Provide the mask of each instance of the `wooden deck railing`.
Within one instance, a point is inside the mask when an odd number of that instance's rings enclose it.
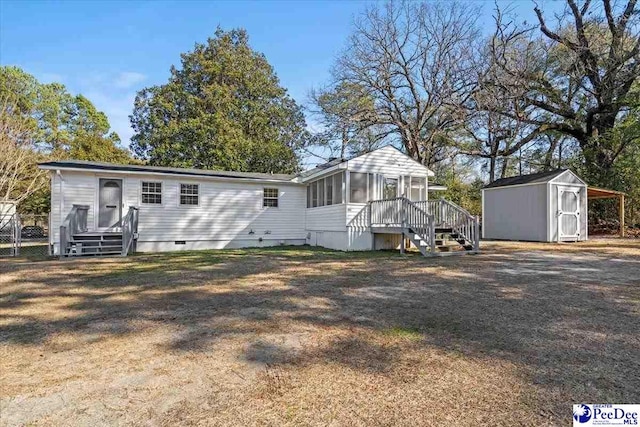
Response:
[[[425,241],[430,248],[432,253],[435,249],[435,224],[433,216],[428,213],[405,197],[397,197],[399,198],[369,201],[370,227],[390,227],[404,229],[411,229],[415,234],[419,235],[420,240]]]
[[[401,197],[396,198],[370,201],[370,226],[380,226],[403,227],[403,219],[402,215],[403,211],[403,204],[406,199],[407,198]]]
[[[404,197],[389,199],[369,201],[370,214],[369,226],[374,227],[387,227],[410,228],[425,238],[423,239],[433,248],[435,240],[435,228],[449,228],[471,244],[475,251],[479,250],[480,235],[479,230],[479,219],[461,207],[450,201],[443,199],[413,202]]]

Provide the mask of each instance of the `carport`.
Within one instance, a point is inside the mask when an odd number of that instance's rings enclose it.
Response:
[[[587,200],[608,199],[618,199],[618,211],[620,227],[619,233],[620,237],[625,237],[625,193],[618,191],[611,190],[594,187],[587,187]]]

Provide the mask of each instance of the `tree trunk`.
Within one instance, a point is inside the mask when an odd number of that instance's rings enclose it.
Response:
[[[496,161],[496,157],[492,155],[489,160],[489,183],[491,183],[495,181],[495,175]]]
[[[508,157],[503,157],[502,161],[501,178],[505,178],[508,166]]]

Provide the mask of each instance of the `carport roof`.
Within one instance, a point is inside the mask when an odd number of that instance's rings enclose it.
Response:
[[[503,187],[508,186],[547,182],[553,179],[569,169],[556,169],[558,170],[549,171],[526,175],[517,176],[499,179],[485,186],[484,189],[490,188]]]
[[[589,199],[612,198],[617,198],[626,194],[620,191],[605,189],[594,187],[587,187],[587,195]]]

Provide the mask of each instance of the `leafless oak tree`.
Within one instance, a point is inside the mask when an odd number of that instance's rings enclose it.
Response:
[[[626,141],[613,142],[610,138],[601,138],[612,130],[620,118],[637,99],[638,94],[633,90],[640,77],[640,15],[635,0],[629,0],[623,4],[604,0],[600,2],[568,0],[564,14],[557,15],[553,26],[539,7],[534,8],[539,23],[534,27],[521,28],[501,14],[497,14],[497,29],[492,41],[492,60],[503,74],[504,78],[493,81],[494,85],[519,103],[520,108],[504,108],[500,114],[527,123],[531,130],[502,153],[507,157],[546,133],[555,132],[572,137],[578,142],[586,160],[593,168],[609,169],[626,147]]]
[[[396,135],[401,143],[413,158],[430,167],[444,159],[450,154],[452,133],[460,129],[464,120],[465,109],[461,107],[468,102],[478,80],[472,59],[477,52],[476,47],[479,40],[479,33],[476,23],[477,11],[468,5],[455,2],[407,2],[389,2],[382,6],[378,5],[370,7],[356,22],[354,32],[350,38],[346,49],[337,62],[334,74],[339,81],[349,82],[365,89],[374,101],[376,124],[382,125],[389,134]]]

